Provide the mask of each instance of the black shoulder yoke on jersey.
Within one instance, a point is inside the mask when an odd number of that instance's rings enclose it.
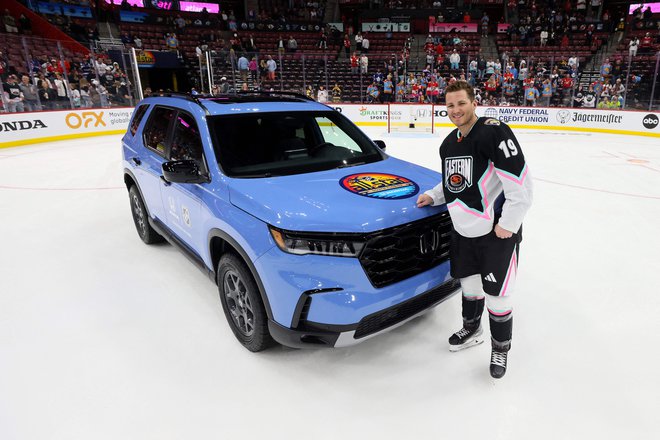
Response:
[[[525,168],[525,160],[519,144],[511,129],[505,123],[493,118],[480,117],[470,131],[467,136],[460,136],[458,129],[453,130],[445,139],[440,148],[444,183],[443,188],[446,202],[450,203],[458,199],[469,208],[483,213],[487,203],[500,194],[486,194],[490,185],[486,185],[487,181],[499,176],[509,176],[513,179],[520,180]]]

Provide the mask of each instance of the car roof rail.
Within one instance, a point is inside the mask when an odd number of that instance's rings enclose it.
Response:
[[[297,92],[281,91],[254,91],[246,90],[248,91],[240,90],[235,92],[236,95],[244,95],[267,96],[283,96],[299,98],[308,101],[315,101],[315,100],[303,94]]]
[[[206,106],[201,102],[199,98],[209,98],[213,96],[209,94],[197,94],[195,95],[191,93],[177,92],[168,91],[166,92],[153,92],[146,97],[176,97],[186,99],[190,101],[194,102],[203,108],[206,114],[209,115],[210,113]]]

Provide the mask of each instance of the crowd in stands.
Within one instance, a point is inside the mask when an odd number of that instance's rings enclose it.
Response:
[[[627,74],[628,61],[620,52],[599,64],[598,77],[580,82],[580,75],[585,65],[608,41],[612,32],[630,56],[653,56],[660,46],[658,21],[648,8],[641,7],[630,17],[601,7],[601,0],[505,0],[506,13],[496,23],[485,13],[475,14],[471,8],[445,10],[438,1],[374,1],[375,5],[391,9],[434,8],[440,10],[434,21],[458,20],[479,24],[479,34],[430,33],[424,41],[413,42],[412,35],[356,32],[348,22],[342,32],[325,22],[325,2],[298,0],[292,2],[273,0],[268,13],[251,10],[238,17],[231,8],[214,15],[204,10],[201,14],[180,13],[154,14],[152,25],[121,23],[121,42],[126,48],[170,50],[205,64],[207,51],[214,61],[216,84],[211,85],[211,92],[215,94],[238,90],[278,90],[282,87],[302,92],[323,102],[334,101],[442,103],[446,86],[457,80],[464,80],[476,87],[478,102],[489,105],[508,105],[619,108],[625,106],[624,97],[650,78],[636,69]],[[33,56],[27,67],[11,65],[0,51],[0,73],[5,111],[15,111],[95,106],[132,105],[131,84],[119,65],[104,57],[68,61],[64,66],[50,55]],[[80,41],[98,41],[98,31],[92,23],[59,16],[48,16],[49,21]],[[5,33],[31,35],[31,24],[24,14],[16,18],[6,10],[2,18]],[[496,42],[497,54],[482,52],[479,35],[488,36]],[[116,14],[133,8],[125,2],[119,6],[106,6],[106,14]],[[413,43],[421,47],[421,63],[412,63]],[[299,76],[303,69],[309,69],[307,81],[301,83]],[[495,27],[506,24],[506,33],[497,34]],[[195,92],[204,87],[196,83]]]
[[[0,53],[0,77],[2,81],[2,108],[8,112],[14,112],[84,108],[101,108],[113,106],[128,106],[134,104],[129,88],[128,78],[117,62],[113,62],[108,59],[96,58],[90,55],[79,62],[59,61],[55,58],[32,57],[26,68],[12,66],[8,69],[4,52]]]

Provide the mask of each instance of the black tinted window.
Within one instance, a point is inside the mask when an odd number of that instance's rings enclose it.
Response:
[[[193,160],[197,162],[201,169],[204,169],[203,150],[201,139],[196,122],[192,116],[181,112],[177,116],[175,122],[170,153],[170,160]]]
[[[134,114],[131,123],[130,129],[132,136],[133,134],[134,136],[137,131],[139,125],[149,106],[145,104],[138,107],[134,112]]]
[[[167,139],[168,129],[175,113],[173,109],[161,107],[156,107],[151,113],[144,130],[144,142],[146,146],[164,155],[167,149],[165,143]]]

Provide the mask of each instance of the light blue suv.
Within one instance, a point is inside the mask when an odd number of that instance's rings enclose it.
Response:
[[[134,221],[140,238],[148,245],[165,239],[178,247],[218,285],[224,312],[237,339],[250,351],[261,351],[276,342],[293,347],[348,346],[395,327],[419,315],[450,297],[460,286],[449,274],[448,248],[451,223],[445,206],[418,210],[414,205],[420,188],[429,188],[441,181],[439,173],[386,155],[384,142],[371,140],[338,111],[293,93],[248,93],[219,97],[171,95],[146,98],[138,104],[126,135],[122,138],[124,175]]]

